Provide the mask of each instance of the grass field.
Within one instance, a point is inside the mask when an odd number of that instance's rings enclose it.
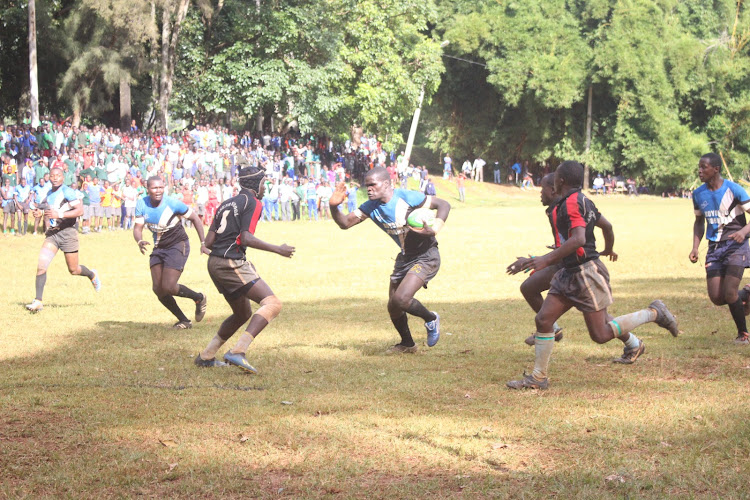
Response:
[[[174,320],[151,293],[147,257],[140,255],[130,233],[81,236],[81,262],[100,271],[104,289],[97,295],[85,279],[69,276],[60,255],[49,268],[44,311],[32,316],[22,306],[33,298],[35,265],[41,238],[0,238],[2,319],[0,361],[0,497],[92,497],[409,498],[502,498],[749,497],[747,469],[750,453],[750,348],[733,346],[734,328],[727,308],[713,307],[706,296],[703,266],[689,264],[693,211],[689,201],[644,197],[594,198],[614,227],[620,261],[609,265],[615,297],[614,315],[639,309],[661,297],[679,317],[684,334],[676,339],[652,324],[637,330],[648,352],[632,367],[610,363],[623,352],[619,341],[600,346],[589,340],[580,313],[570,312],[560,320],[566,336],[553,353],[549,391],[511,392],[503,384],[533,366],[533,351],[522,340],[534,330],[533,315],[517,290],[524,276],[506,276],[503,269],[518,255],[542,252],[552,238],[537,194],[469,184],[467,206],[458,206],[454,189],[438,183],[438,192],[455,206],[439,239],[443,265],[436,279],[417,297],[443,317],[441,343],[411,356],[386,356],[383,351],[398,339],[385,311],[388,277],[398,248],[370,222],[342,232],[332,222],[260,224],[256,235],[267,241],[297,246],[293,260],[251,250],[249,257],[285,305],[280,316],[252,345],[248,358],[261,375],[249,376],[234,369],[200,370],[191,363],[230,311],[211,283],[193,231],[193,251],[181,282],[209,294],[207,319],[186,332],[169,329]],[[424,340],[424,327],[416,319],[410,322],[419,344]]]

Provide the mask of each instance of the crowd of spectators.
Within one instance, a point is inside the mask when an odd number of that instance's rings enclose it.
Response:
[[[327,137],[290,132],[284,133],[239,132],[219,126],[201,125],[178,132],[139,130],[135,123],[125,132],[102,126],[76,126],[52,117],[36,128],[27,123],[7,126],[0,124],[0,156],[2,160],[2,180],[3,232],[24,234],[44,232],[43,221],[28,221],[29,209],[43,200],[50,188],[49,170],[58,166],[64,173],[64,184],[78,191],[85,207],[78,229],[83,233],[132,228],[136,201],[147,192],[145,186],[148,177],[159,176],[164,180],[170,196],[177,197],[195,210],[206,224],[210,224],[220,203],[238,192],[237,172],[240,158],[244,157],[250,164],[266,169],[267,173],[263,220],[291,221],[300,219],[317,220],[330,218],[329,199],[337,182],[346,182],[349,190],[348,210],[353,210],[357,204],[357,191],[366,171],[376,166],[388,167],[394,181],[405,187],[408,176],[414,176],[422,190],[434,189],[425,169],[406,165],[403,155],[385,151],[376,136],[364,134],[358,145],[350,140],[338,145]]]

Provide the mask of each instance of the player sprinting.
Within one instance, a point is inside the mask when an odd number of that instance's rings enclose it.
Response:
[[[147,248],[151,243],[143,239],[143,231],[144,225],[153,233],[154,247],[149,259],[152,282],[152,289],[159,301],[179,320],[172,327],[176,329],[188,329],[192,327],[192,323],[185,315],[175,300],[175,296],[189,298],[195,302],[195,321],[200,322],[204,317],[207,306],[207,298],[205,294],[194,291],[178,282],[187,261],[190,251],[189,238],[181,222],[183,218],[192,221],[201,242],[201,251],[209,252],[203,249],[204,241],[204,231],[199,217],[186,205],[177,199],[164,196],[164,181],[155,175],[147,180],[147,196],[140,197],[136,203],[133,235],[141,253],[145,255]]]
[[[535,312],[539,312],[544,300],[541,293],[549,289],[552,278],[556,272],[562,268],[562,264],[558,262],[532,274],[522,283],[520,289],[526,301]],[[549,220],[555,242],[550,248],[555,250],[559,245],[555,233],[553,210],[560,200],[560,196],[555,193],[554,181],[555,173],[549,173],[541,179],[541,203],[546,207],[545,212]],[[612,251],[614,240],[614,235],[611,224],[597,211],[595,225],[603,231],[605,242],[605,248],[609,248],[599,254],[607,256],[613,261],[617,261],[617,254]],[[513,275],[522,271],[523,265],[529,258],[519,257],[514,263],[507,267],[507,273]],[[555,341],[559,342],[563,337],[562,327],[555,322],[553,326]],[[620,363],[630,364],[634,362],[636,358],[624,356],[613,361]],[[535,342],[535,335],[533,334],[525,339],[526,344],[533,346]]]
[[[674,336],[680,335],[676,320],[661,300],[653,301],[648,308],[614,318],[607,313],[607,307],[613,302],[607,269],[599,259],[593,232],[598,212],[594,204],[581,191],[583,176],[583,167],[576,161],[565,161],[555,171],[555,191],[562,197],[553,209],[552,214],[557,249],[545,255],[531,258],[522,264],[522,269],[542,270],[559,262],[564,266],[552,278],[549,291],[536,317],[535,364],[532,374],[524,375],[522,379],[509,381],[506,386],[513,389],[546,389],[548,385],[548,365],[554,345],[553,323],[571,308],[575,307],[583,313],[591,339],[600,345],[618,337],[625,345],[622,359],[632,362],[645,352],[645,344],[630,332],[642,324],[653,322],[666,329]],[[614,237],[610,239],[601,255],[611,254]]]
[[[246,360],[246,352],[252,342],[271,321],[279,315],[282,305],[267,283],[261,278],[251,263],[246,260],[246,247],[276,253],[285,257],[291,257],[296,248],[285,244],[278,246],[267,243],[253,236],[263,209],[261,202],[265,192],[264,171],[248,165],[246,159],[241,159],[239,175],[240,193],[223,202],[218,208],[206,239],[206,246],[211,250],[208,262],[208,271],[215,285],[232,309],[232,313],[221,325],[209,344],[195,359],[195,364],[202,367],[213,367],[233,365],[254,375],[258,371]],[[223,355],[224,362],[215,359],[216,353],[227,340],[249,319],[248,325],[233,348]],[[250,301],[257,302],[260,306],[253,315]]]
[[[101,284],[96,271],[79,264],[79,246],[76,220],[83,212],[83,206],[73,189],[63,185],[64,175],[60,168],[53,168],[50,172],[50,182],[52,187],[43,200],[36,205],[32,213],[37,218],[44,218],[47,225],[44,241],[39,253],[35,284],[36,288],[36,297],[31,303],[26,305],[26,309],[36,313],[43,309],[43,293],[46,282],[47,270],[52,260],[59,250],[63,251],[70,275],[83,276],[89,279],[97,292],[101,289]]]
[[[738,294],[738,290],[745,268],[750,266],[750,248],[747,240],[750,229],[744,212],[750,210],[750,198],[745,190],[737,184],[721,177],[722,162],[720,156],[714,153],[709,153],[700,158],[698,166],[698,177],[704,184],[693,191],[693,199],[695,218],[693,229],[693,247],[689,255],[690,262],[698,262],[698,248],[704,233],[709,243],[705,263],[707,287],[710,300],[716,305],[728,305],[738,333],[734,343],[742,345],[750,344],[747,328],[743,302],[748,302],[748,290],[744,289]]]
[[[345,215],[337,207],[347,199],[346,185],[339,183],[329,202],[333,219],[341,229],[347,229],[365,220],[369,217],[401,247],[390,280],[388,311],[392,321],[401,338],[401,342],[389,348],[389,353],[415,353],[418,349],[409,330],[407,313],[424,319],[427,332],[427,345],[431,347],[438,343],[440,332],[440,317],[436,312],[430,311],[413,296],[437,274],[440,266],[440,257],[435,236],[443,226],[451,208],[448,202],[433,196],[427,196],[420,192],[393,188],[389,173],[385,168],[379,167],[369,170],[364,179],[368,200],[351,213]],[[433,226],[417,229],[407,226],[406,220],[410,210],[422,207],[437,209],[437,214]]]

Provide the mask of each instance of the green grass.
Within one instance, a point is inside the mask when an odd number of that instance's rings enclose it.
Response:
[[[460,207],[450,186],[438,181],[438,192],[455,206],[439,239],[443,263],[437,278],[417,297],[441,314],[443,335],[438,345],[412,356],[389,357],[382,352],[398,340],[386,313],[386,292],[397,247],[370,222],[342,232],[332,222],[260,224],[257,235],[266,241],[296,245],[298,253],[290,260],[259,252],[248,252],[255,266],[285,304],[280,316],[252,345],[248,357],[261,374],[253,377],[233,369],[199,370],[191,362],[230,311],[211,283],[193,231],[193,251],[181,282],[209,294],[207,319],[186,332],[169,329],[174,320],[152,295],[146,257],[139,254],[130,233],[81,236],[81,262],[100,271],[104,289],[97,295],[85,279],[69,276],[60,255],[49,270],[44,312],[30,316],[22,306],[33,298],[35,262],[42,238],[0,238],[3,261],[0,400],[0,497],[92,497],[411,498],[503,498],[748,497],[746,468],[750,449],[750,349],[732,345],[735,334],[728,310],[712,306],[706,295],[703,267],[689,263],[693,211],[689,201],[654,198],[594,198],[603,213],[614,224],[620,261],[607,264],[612,277],[615,315],[644,307],[655,298],[662,298],[677,314],[685,334],[676,339],[652,324],[636,331],[647,344],[647,353],[632,367],[610,363],[623,349],[617,340],[600,347],[589,340],[580,314],[572,311],[562,318],[566,338],[554,350],[549,391],[511,392],[503,384],[533,366],[533,350],[522,341],[534,329],[533,314],[517,291],[524,276],[507,277],[503,270],[518,255],[541,252],[552,238],[537,193],[467,183],[467,204]],[[419,343],[425,338],[421,322],[410,322]]]

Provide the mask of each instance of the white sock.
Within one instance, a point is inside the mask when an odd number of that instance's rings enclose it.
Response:
[[[244,354],[247,350],[254,339],[254,337],[247,332],[243,332],[236,344],[231,350],[231,353],[236,354]]]
[[[629,339],[625,342],[624,343],[625,347],[629,349],[633,349],[637,348],[640,344],[640,340],[637,338],[635,334],[631,333]]]
[[[657,314],[655,310],[648,308],[639,311],[617,317],[608,323],[612,329],[615,337],[621,337],[624,333],[629,332],[642,325],[656,320]]]
[[[214,359],[218,350],[226,341],[222,339],[216,334],[211,340],[206,348],[200,353],[200,357],[204,360],[209,360]]]
[[[551,355],[554,345],[554,333],[545,333],[537,332],[535,342],[535,364],[532,376],[537,380],[543,380],[547,378],[548,367]]]

